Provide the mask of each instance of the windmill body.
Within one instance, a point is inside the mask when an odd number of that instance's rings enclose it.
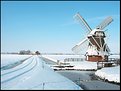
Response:
[[[89,35],[87,35],[87,36],[89,43],[88,48],[86,52],[86,60],[91,61],[107,61],[108,59],[108,54],[109,56],[108,50],[105,50],[105,45],[106,47],[104,38],[106,37],[104,32],[102,30],[98,29],[94,29],[94,31],[93,29]]]
[[[88,48],[86,52],[85,51],[86,60],[89,61],[94,61],[92,62],[101,61],[108,61],[108,58],[110,50],[105,41],[105,37],[106,37],[104,30],[105,27],[110,24],[113,20],[111,17],[106,18],[103,22],[94,29],[92,30],[87,23],[80,15],[78,12],[75,16],[78,21],[83,25],[83,28],[84,26],[86,30],[87,29],[89,33],[88,34],[84,40],[83,40],[72,48],[72,52],[73,51],[76,53],[80,52],[82,44],[83,45],[87,40],[88,42],[88,46],[87,44]]]

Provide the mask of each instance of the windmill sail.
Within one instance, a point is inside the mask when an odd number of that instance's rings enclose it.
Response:
[[[107,26],[113,21],[112,17],[107,17],[103,22],[99,24],[96,28],[102,30]]]
[[[87,49],[89,42],[88,43],[88,38],[86,38],[84,39],[73,47],[72,50],[74,53],[79,54],[77,53],[82,53],[83,55],[83,51],[84,53]]]
[[[78,12],[74,17],[76,19],[77,19],[84,29],[85,30],[89,32],[93,31],[92,30],[88,24],[87,23]]]

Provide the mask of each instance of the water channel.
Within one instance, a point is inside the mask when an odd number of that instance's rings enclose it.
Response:
[[[120,90],[120,86],[121,85],[117,84],[106,82],[100,79],[96,76],[95,77],[95,73],[94,75],[95,71],[82,71],[68,70],[61,70],[57,71],[54,71],[66,77],[74,82],[85,90]]]

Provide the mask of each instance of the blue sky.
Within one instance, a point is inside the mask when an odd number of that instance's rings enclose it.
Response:
[[[120,45],[120,7],[120,2],[118,1],[66,1],[16,1],[9,1],[11,2],[6,1],[2,1],[1,5],[1,51],[4,52],[17,52],[24,49],[34,51],[38,50],[41,52],[46,52],[50,53],[53,52],[57,52],[72,53],[71,48],[74,46],[83,39],[86,35],[86,31],[84,31],[82,27],[73,19],[73,16],[78,12],[80,13],[90,26],[93,29],[102,21],[108,16],[112,16],[114,20],[110,25],[105,28],[109,30],[107,32],[106,30],[108,44],[112,53],[119,53]]]

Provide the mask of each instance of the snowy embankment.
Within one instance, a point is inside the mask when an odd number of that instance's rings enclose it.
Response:
[[[24,59],[31,57],[33,55],[21,55],[13,54],[15,55],[9,54],[1,54],[1,58],[2,62],[1,60],[1,66],[3,66],[11,64]]]
[[[95,75],[99,76],[101,78],[109,81],[112,82],[120,83],[120,66],[115,66],[117,67],[106,67],[99,70],[95,72]]]
[[[42,57],[50,61],[52,61],[56,63],[57,63],[57,59],[55,59],[50,56],[42,55]]]
[[[82,70],[97,70],[97,62],[91,62],[83,60],[81,61],[71,61],[69,62],[69,61],[65,63],[69,63],[69,65],[72,65],[74,67],[67,67],[63,68],[51,67],[54,69],[69,69]],[[60,60],[60,62],[64,63],[64,59],[67,58],[84,58],[84,56],[76,55],[43,55],[41,56],[47,59],[52,61],[57,62],[57,60]]]
[[[42,90],[48,90],[46,89],[51,90],[79,90],[83,89],[70,80],[59,74],[55,72],[47,65],[46,64],[41,58],[35,55],[36,56],[30,57],[30,58],[26,60],[22,63],[14,67],[9,69],[1,70],[1,89],[3,90],[7,90],[11,89],[12,90],[16,89],[27,90],[35,89]],[[6,61],[10,61],[9,60],[10,57],[6,55]],[[1,61],[3,61],[2,59]],[[15,60],[14,62],[16,62]]]

